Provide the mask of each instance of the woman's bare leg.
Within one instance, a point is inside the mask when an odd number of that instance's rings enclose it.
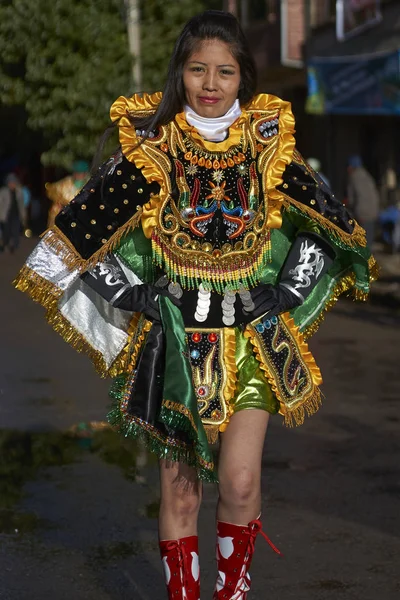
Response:
[[[227,429],[221,436],[221,444],[218,471],[219,477],[219,500],[216,518],[220,521],[242,525],[246,525],[258,517],[261,511],[261,464],[263,447],[270,413],[259,409],[245,409],[234,414],[231,418]]]
[[[161,460],[160,463],[160,479],[161,499],[159,517],[159,534],[160,540],[176,540],[190,536],[197,535],[197,523],[202,494],[202,485],[198,478],[195,470],[183,463]]]

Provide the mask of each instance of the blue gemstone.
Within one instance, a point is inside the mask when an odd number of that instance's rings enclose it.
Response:
[[[199,358],[200,354],[201,353],[197,350],[193,350],[191,353],[191,358],[195,359]]]
[[[256,328],[256,329],[259,333],[263,333],[265,328],[264,327],[263,323],[258,323],[255,328]]]
[[[275,316],[274,315],[271,319],[271,323],[274,325],[277,325],[278,323],[278,318]]]
[[[271,327],[271,321],[267,319],[267,320],[264,321],[264,324],[265,328],[270,329]]]

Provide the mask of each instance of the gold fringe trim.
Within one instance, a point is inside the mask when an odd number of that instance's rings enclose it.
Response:
[[[55,254],[61,258],[65,265],[71,271],[77,269],[82,272],[84,270],[85,260],[80,255],[69,239],[64,234],[55,224],[51,228],[46,230],[41,236],[42,240]]]
[[[211,444],[216,444],[219,440],[219,433],[220,431],[224,431],[226,429],[221,429],[222,425],[220,428],[216,425],[205,424],[203,423],[204,428],[208,442]]]
[[[17,277],[13,283],[17,289],[28,294],[33,300],[41,304],[46,310],[46,319],[56,332],[79,353],[85,353],[90,359],[99,375],[104,378],[108,376],[114,377],[123,372],[128,354],[135,321],[135,315],[132,320],[128,332],[128,340],[124,347],[111,365],[108,368],[100,351],[94,349],[86,339],[62,314],[58,308],[58,301],[64,292],[51,283],[46,280],[25,265],[20,271]]]
[[[107,242],[103,245],[87,259],[83,259],[71,242],[59,228],[55,225],[42,234],[43,242],[56,254],[61,257],[64,263],[71,271],[77,269],[81,272],[84,272],[103,260],[107,255],[115,250],[120,245],[122,238],[139,225],[142,215],[142,207],[136,213],[109,238]]]
[[[275,379],[263,358],[263,353],[254,328],[247,326],[244,332],[244,336],[250,339],[255,356],[271,387],[280,405],[279,412],[284,418],[284,424],[289,427],[296,426],[303,424],[306,415],[310,416],[318,410],[322,403],[322,394],[318,386],[322,384],[322,378],[321,373],[305,341],[303,336],[288,313],[283,313],[280,317],[290,330],[295,340],[300,355],[310,372],[313,385],[310,396],[300,401],[299,405],[292,407],[288,407],[280,396],[279,392]]]
[[[15,288],[29,295],[32,299],[48,309],[52,309],[57,307],[58,301],[64,292],[59,288],[36,273],[26,265],[24,265],[13,282]]]
[[[339,280],[339,282],[334,287],[329,299],[325,304],[321,312],[311,325],[305,328],[302,332],[304,339],[308,339],[315,334],[324,320],[327,312],[333,308],[341,295],[351,290],[350,294],[354,300],[366,302],[369,297],[369,292],[360,289],[356,287],[356,276],[354,272],[351,272]],[[372,256],[368,260],[369,274],[369,281],[372,282],[379,278],[379,268],[374,257]]]
[[[284,194],[289,205],[294,205],[297,209],[306,214],[322,226],[327,231],[338,238],[343,243],[352,248],[356,246],[366,247],[366,237],[364,229],[356,222],[352,234],[347,233],[328,219],[315,210],[302,203],[297,201],[289,196]]]
[[[309,417],[316,413],[322,405],[323,395],[320,389],[316,388],[314,391],[313,395],[304,402],[299,406],[289,412],[289,411],[282,413],[284,417],[284,426],[289,427],[299,426],[303,424],[306,416]]]

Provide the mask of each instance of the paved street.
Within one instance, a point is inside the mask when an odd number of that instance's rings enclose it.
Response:
[[[0,600],[161,600],[165,598],[157,545],[157,520],[158,488],[156,464],[133,443],[126,443],[107,429],[87,434],[84,423],[103,421],[108,406],[108,383],[97,376],[88,359],[77,354],[45,323],[43,309],[9,285],[34,242],[25,239],[18,255],[0,254],[0,365]],[[324,375],[325,402],[320,412],[298,429],[283,429],[279,416],[272,419],[265,446],[263,475],[264,505],[264,529],[285,555],[278,558],[260,536],[252,569],[253,590],[248,600],[397,600],[400,596],[400,413],[399,380],[400,311],[396,304],[358,304],[345,300],[340,302],[310,344]],[[214,556],[214,515],[216,489],[207,485],[200,521],[202,572],[202,600],[211,599],[215,575]],[[66,434],[72,428],[76,436]]]

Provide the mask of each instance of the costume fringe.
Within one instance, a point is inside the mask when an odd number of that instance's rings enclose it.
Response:
[[[57,305],[59,299],[62,295],[63,291],[52,283],[42,277],[26,265],[24,265],[20,270],[17,276],[13,282],[15,288],[27,294],[33,300],[39,303],[46,308],[50,309]]]
[[[42,240],[57,256],[61,257],[64,264],[72,271],[77,269],[81,272],[84,271],[85,261],[79,254],[71,242],[55,224],[49,229],[48,229],[40,236]]]
[[[163,400],[160,415],[160,420],[168,425],[174,426],[175,424],[179,424],[179,429],[180,429],[190,434],[194,431],[196,435],[192,439],[196,439],[198,430],[193,418],[191,411],[186,407],[184,405],[173,402],[169,400]]]
[[[309,369],[313,384],[313,389],[312,394],[299,405],[290,409],[280,397],[278,388],[275,380],[263,358],[256,332],[253,328],[247,327],[244,333],[245,337],[249,338],[253,347],[254,354],[272,389],[279,403],[279,412],[284,418],[284,424],[289,427],[298,426],[304,423],[305,415],[309,416],[313,414],[318,410],[322,403],[322,395],[318,386],[322,383],[322,379],[320,371],[315,361],[304,340],[303,336],[298,330],[289,314],[287,313],[280,316],[289,328],[294,329],[295,336],[299,352],[304,362]]]
[[[60,256],[65,264],[71,271],[77,269],[81,272],[88,270],[103,260],[107,255],[115,250],[120,244],[124,236],[125,236],[139,225],[142,214],[142,208],[141,208],[123,225],[95,252],[91,255],[89,259],[83,259],[77,251],[71,242],[59,228],[55,225],[42,234],[43,242],[53,250],[56,255]]]
[[[46,319],[56,332],[79,353],[85,353],[89,358],[93,364],[96,370],[103,379],[108,376],[114,377],[123,372],[125,367],[129,349],[132,332],[135,326],[135,319],[138,317],[134,315],[128,330],[128,340],[124,347],[112,364],[108,368],[101,353],[93,348],[82,334],[63,316],[58,307],[58,303],[60,298],[64,292],[59,288],[39,275],[31,269],[25,265],[22,268],[13,283],[16,288],[26,293],[35,301],[41,304],[46,310]]]
[[[206,434],[208,442],[213,445],[218,443],[219,439],[219,435],[220,431],[224,431],[226,429],[221,429],[222,425],[220,427],[217,425],[204,424],[204,427]],[[223,425],[228,424],[228,421],[225,421]]]
[[[121,407],[121,397],[124,391],[126,380],[121,376],[110,393],[110,396],[115,399],[110,411],[107,416],[108,422],[126,437],[137,438],[141,439],[150,452],[154,453],[161,459],[177,462],[184,462],[189,466],[195,468],[199,479],[208,482],[213,483],[217,482],[214,463],[210,463],[204,460],[196,451],[195,447],[190,447],[182,441],[163,434],[154,427],[145,421],[132,415],[125,414]],[[175,412],[175,419],[171,416],[167,417],[172,426],[178,425],[182,428],[187,426],[187,420],[184,415],[177,415]],[[193,439],[198,439],[195,435]]]
[[[367,244],[364,229],[356,222],[352,233],[348,233],[344,231],[337,225],[315,210],[308,206],[292,198],[286,194],[284,194],[291,208],[305,214],[315,221],[320,224],[327,233],[332,236],[334,242],[339,242],[346,246],[347,248],[354,249],[358,246],[365,248]]]
[[[329,299],[324,305],[320,313],[313,322],[312,324],[305,328],[302,332],[304,339],[308,339],[315,334],[324,320],[327,312],[331,310],[339,299],[340,295],[345,294],[357,301],[367,301],[369,297],[369,292],[361,289],[357,287],[356,274],[353,272],[340,279],[334,288]],[[379,268],[373,256],[371,256],[368,262],[369,272],[370,274],[369,281],[372,282],[379,278]]]
[[[311,397],[307,399],[304,403],[292,410],[285,410],[286,407],[281,406],[280,414],[282,414],[284,418],[284,425],[287,427],[299,426],[303,424],[306,416],[310,417],[318,411],[322,404],[323,395],[320,389],[317,387]]]

